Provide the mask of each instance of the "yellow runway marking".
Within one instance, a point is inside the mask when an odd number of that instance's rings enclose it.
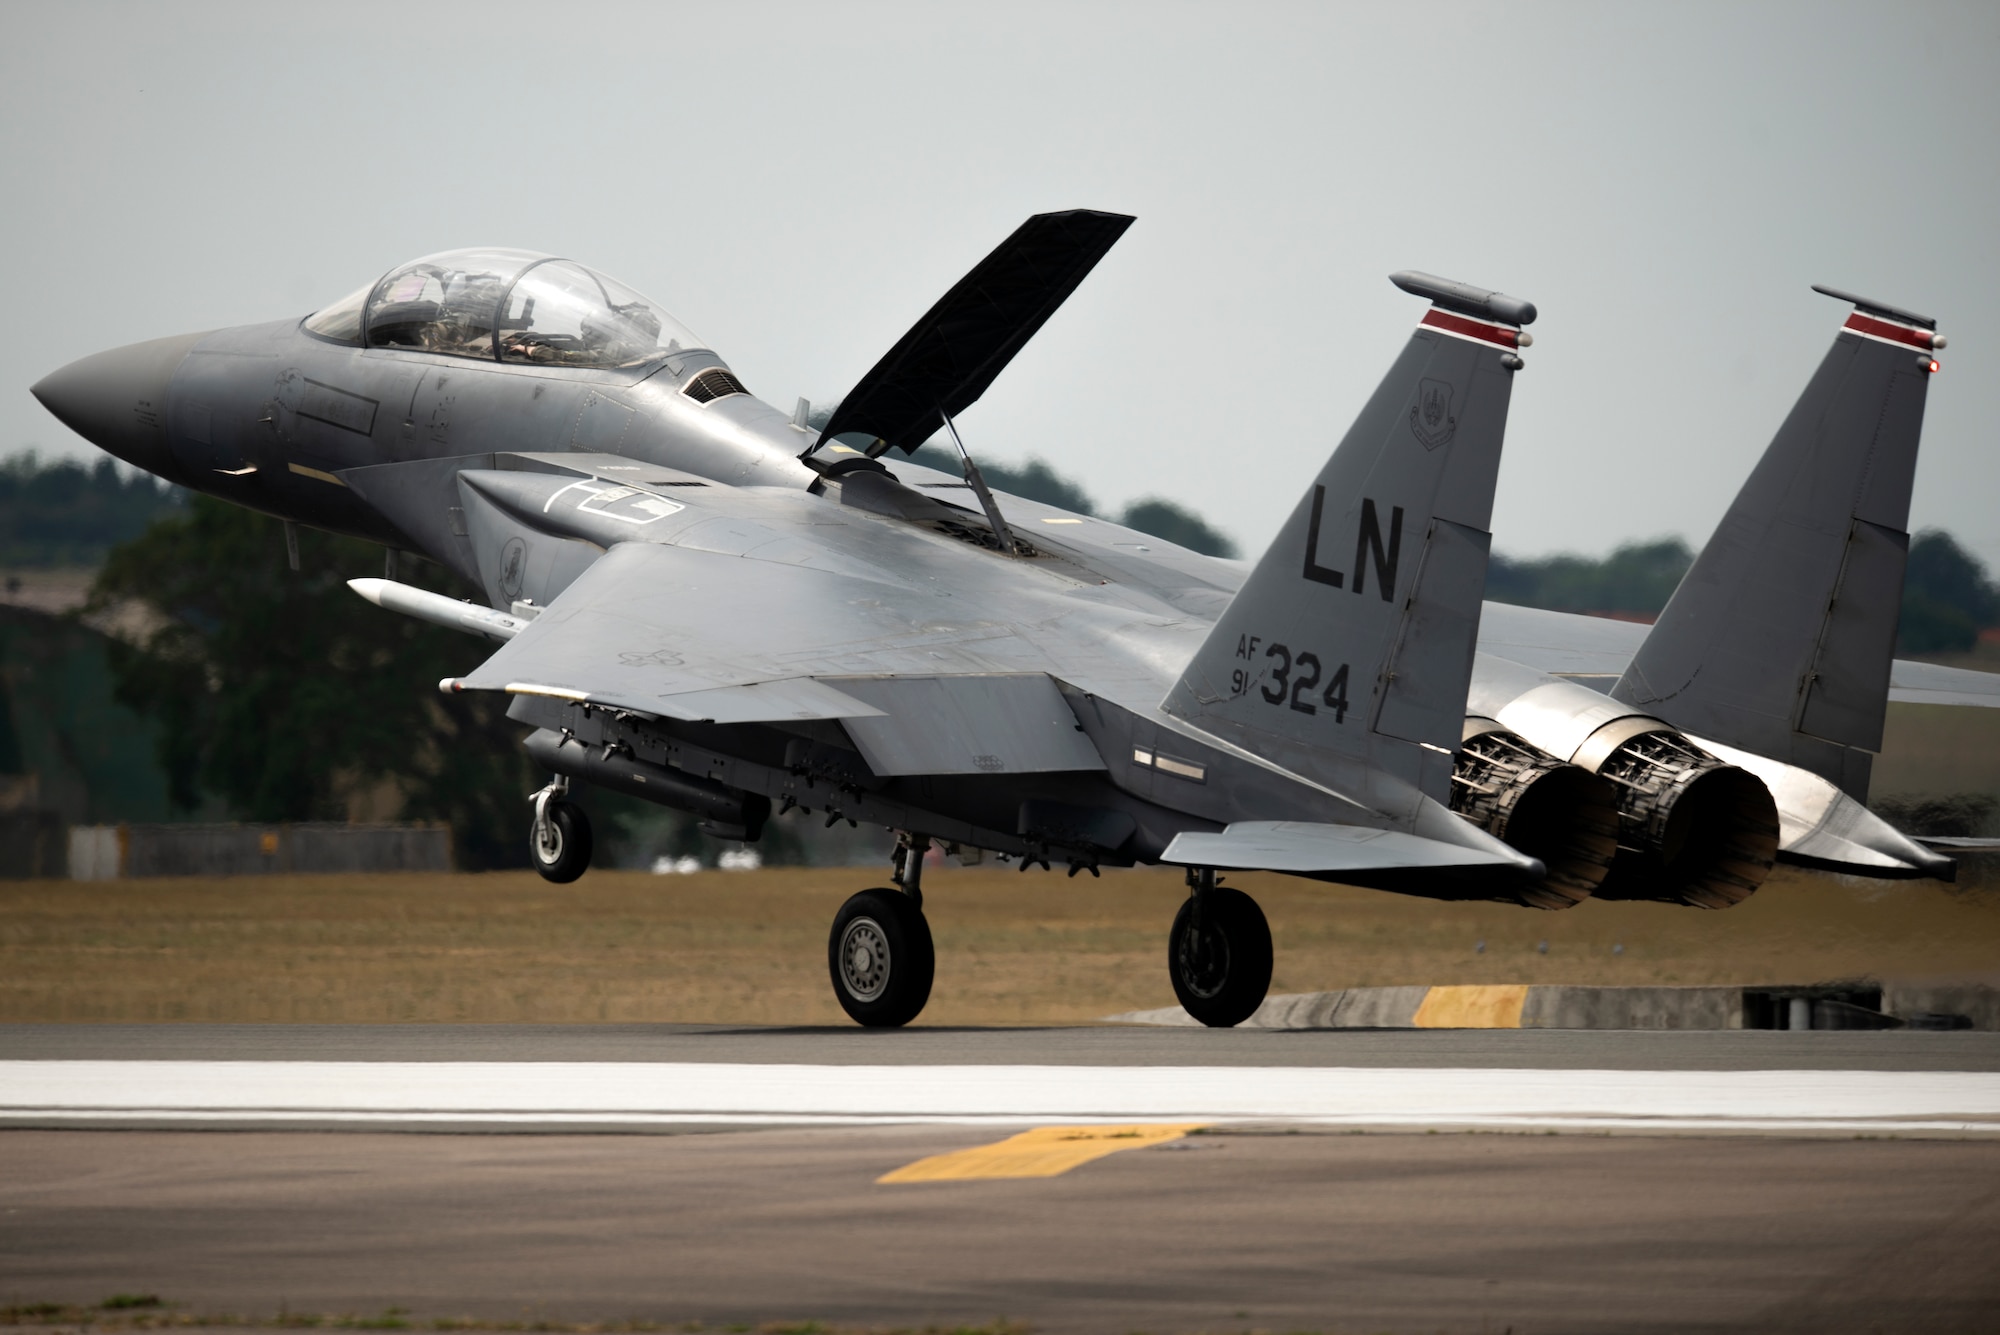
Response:
[[[1038,1127],[996,1143],[925,1158],[877,1178],[881,1184],[988,1179],[1053,1177],[1110,1154],[1178,1139],[1206,1123]]]
[[[1431,986],[1413,1018],[1414,1027],[1422,1028],[1518,1028],[1528,991],[1527,985]]]

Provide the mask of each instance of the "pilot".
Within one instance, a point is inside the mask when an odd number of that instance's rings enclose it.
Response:
[[[427,350],[458,355],[488,357],[493,355],[493,328],[499,303],[505,293],[499,276],[489,273],[447,274],[443,300],[439,304],[438,315],[426,332],[425,343]]]

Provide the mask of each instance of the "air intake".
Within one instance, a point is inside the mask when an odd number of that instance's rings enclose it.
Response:
[[[683,393],[698,402],[706,403],[726,396],[749,393],[744,385],[729,371],[723,368],[711,368],[698,375],[682,389]]]

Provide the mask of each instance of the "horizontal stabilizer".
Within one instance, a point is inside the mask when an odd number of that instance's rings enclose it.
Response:
[[[1952,860],[1927,850],[1825,778],[1795,766],[1738,749],[1695,735],[1689,739],[1727,763],[1748,771],[1766,785],[1776,805],[1780,830],[1778,857],[1782,861],[1867,877],[1889,879],[1931,877],[1952,881],[1956,868]]]
[[[1496,842],[1487,850],[1400,832],[1344,825],[1280,821],[1235,822],[1220,832],[1184,832],[1177,835],[1160,858],[1165,863],[1222,869],[1275,871],[1299,874],[1381,872],[1422,868],[1511,868],[1531,877],[1544,874],[1543,864]]]
[[[1087,210],[1074,210],[1032,216],[942,297],[844,397],[819,439],[829,442],[841,434],[866,434],[884,443],[871,454],[893,447],[912,452],[942,426],[941,412],[955,417],[978,398],[1135,220],[1131,216]]]
[[[1897,659],[1892,665],[1889,699],[1899,703],[1945,705],[1967,707],[2000,708],[2000,674]]]
[[[1934,878],[1946,881],[1956,880],[1957,865],[1954,859],[1929,850],[1921,840],[1912,840],[1897,833],[1894,843],[1885,850],[1878,830],[1843,831],[1835,828],[1823,827],[1778,850],[1779,861],[1838,873],[1876,879]]]
[[[1489,602],[1483,609],[1479,642],[1480,651],[1554,675],[1567,677],[1604,690],[1623,672],[1649,631],[1645,624]],[[1892,662],[1888,698],[1893,703],[2000,708],[2000,674],[1899,659]]]

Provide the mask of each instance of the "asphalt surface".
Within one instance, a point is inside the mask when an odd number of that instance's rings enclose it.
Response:
[[[699,1128],[704,1134],[573,1134],[570,1129],[0,1129],[0,1304],[95,1303],[114,1293],[157,1293],[185,1314],[376,1313],[400,1307],[410,1319],[820,1323],[882,1330],[1025,1321],[1038,1332],[1990,1332],[2000,1326],[2000,1136],[1282,1131],[1222,1124],[1186,1139],[1110,1155],[1050,1178],[883,1184],[876,1181],[915,1160],[996,1140],[1019,1128],[954,1124],[774,1125]],[[851,1067],[844,1079],[940,1078],[917,1068],[965,1068],[945,1083],[990,1079],[995,1068],[1242,1068],[1245,1087],[1258,1080],[1326,1080],[1307,1068],[1348,1068],[1414,1088],[1449,1079],[1471,1092],[1539,1079],[1537,1072],[1599,1072],[1602,1087],[1818,1088],[1834,1099],[1865,1086],[1885,1093],[2000,1071],[2000,1034],[1887,1032],[1232,1031],[1081,1029],[739,1029],[701,1026],[0,1026],[0,1063],[70,1063],[114,1086],[175,1065],[254,1081],[260,1072],[331,1069],[360,1086],[403,1078],[381,1063],[407,1063],[433,1090],[534,1067],[558,1089],[573,1079],[787,1065]],[[1130,1075],[1172,1086],[1172,1069]]]
[[[2000,1072],[2000,1032],[1831,1031],[1229,1030],[1111,1026],[1052,1028],[762,1028],[668,1025],[540,1026],[484,1025],[319,1026],[315,1025],[0,1025],[0,1060],[526,1062],[714,1062],[879,1065],[1001,1065],[1478,1068],[1637,1070],[1845,1070]]]
[[[1992,1331],[2000,1295],[2000,1143],[1986,1142],[1624,1138],[1469,1135],[1211,1135],[1115,1154],[1055,1178],[879,1185],[879,1175],[919,1158],[992,1138],[969,1128],[864,1128],[635,1137],[13,1132],[0,1134],[0,1295],[17,1302],[95,1303],[111,1293],[155,1293],[193,1313],[407,1313],[413,1322],[441,1316],[728,1323],[805,1322],[906,1330],[1013,1319],[1050,1332],[1303,1330],[1391,1332]]]

